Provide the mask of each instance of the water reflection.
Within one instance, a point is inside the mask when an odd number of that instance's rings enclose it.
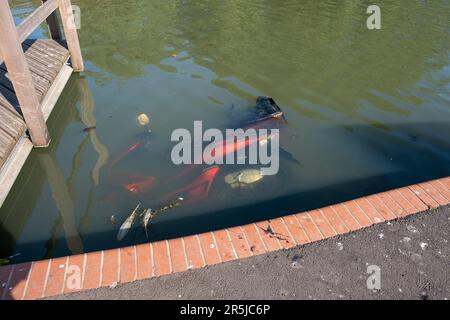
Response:
[[[16,258],[19,262],[22,256],[31,256],[37,259],[63,254],[76,254],[85,252],[83,241],[79,231],[79,225],[84,215],[79,219],[80,210],[74,204],[79,176],[82,165],[81,159],[86,147],[90,144],[98,155],[98,159],[91,169],[92,186],[98,185],[102,167],[108,162],[108,150],[101,142],[95,131],[84,133],[80,130],[81,141],[76,146],[72,159],[70,170],[58,159],[59,150],[65,146],[62,142],[65,133],[74,123],[81,122],[84,127],[96,127],[96,119],[94,113],[95,105],[91,90],[86,79],[79,76],[73,76],[64,91],[49,121],[49,128],[53,138],[51,146],[44,150],[35,150],[30,157],[24,170],[18,179],[9,197],[0,212],[0,224],[2,228],[1,236],[9,241],[1,241],[0,256],[10,256],[11,249],[15,247],[13,251],[21,254]],[[37,237],[36,232],[49,233],[48,241],[42,243],[42,237]],[[45,212],[39,209],[42,205],[46,207]],[[30,232],[29,228],[38,230]],[[53,201],[47,201],[49,196]],[[52,220],[54,224],[48,225]],[[60,243],[63,238],[65,243]],[[65,172],[69,173],[67,178]]]
[[[148,64],[162,67],[162,62],[176,53],[185,52],[195,63],[211,70],[218,76],[213,84],[227,89],[235,86],[226,78],[230,75],[244,83],[250,84],[260,92],[277,97],[281,103],[290,105],[305,117],[336,121],[336,114],[353,117],[369,124],[381,124],[377,117],[365,114],[365,104],[384,113],[396,115],[409,115],[412,111],[408,106],[422,104],[422,89],[414,88],[415,94],[405,94],[431,71],[440,69],[447,65],[450,39],[448,31],[449,10],[448,4],[440,3],[401,1],[380,1],[379,6],[383,8],[383,30],[379,32],[368,32],[365,25],[367,3],[357,1],[310,1],[302,3],[295,1],[145,1],[133,0],[127,2],[126,11],[121,1],[111,1],[93,5],[90,1],[78,0],[78,4],[85,9],[83,19],[88,28],[82,29],[80,33],[86,57],[100,69],[105,77],[127,79],[144,75]],[[232,93],[247,99],[248,95],[239,85]],[[116,22],[120,15],[121,23]]]
[[[97,161],[92,171],[92,178],[96,186],[99,184],[100,174],[100,170],[108,163],[109,153],[107,147],[101,143],[95,131],[97,124],[94,114],[94,110],[95,106],[93,96],[86,79],[80,78],[77,82],[79,94],[80,107],[81,119],[85,126],[88,131],[89,139],[95,150],[99,156]]]
[[[65,236],[67,242],[67,246],[72,254],[79,254],[84,252],[82,240],[78,232],[77,224],[75,216],[75,209],[64,176],[59,166],[56,158],[54,154],[45,153],[41,153],[37,155],[40,164],[45,173],[48,182],[50,186],[51,193],[61,218]],[[53,248],[49,248],[50,252]]]
[[[0,215],[5,241],[1,245],[5,255],[21,251],[30,259],[62,255],[79,250],[91,251],[151,240],[163,239],[245,223],[310,209],[403,185],[450,174],[450,141],[448,101],[450,36],[448,32],[449,4],[445,2],[380,1],[383,19],[381,32],[369,32],[366,27],[366,1],[291,1],[244,0],[212,1],[154,0],[106,1],[74,0],[82,8],[82,28],[79,33],[87,68],[86,76],[72,79],[52,116],[51,131],[55,142],[50,149],[34,152]],[[122,164],[124,172],[136,172],[135,176],[171,176],[169,137],[175,128],[192,128],[192,121],[202,119],[207,127],[223,128],[230,125],[227,112],[233,104],[243,108],[253,106],[257,95],[271,95],[280,104],[289,122],[280,144],[300,162],[284,161],[279,178],[263,190],[243,191],[238,196],[221,184],[214,185],[208,202],[204,207],[180,208],[155,220],[149,239],[137,228],[133,236],[120,243],[116,241],[117,227],[110,224],[111,214],[123,221],[138,201],[149,207],[160,205],[159,190],[137,197],[125,192],[122,183],[112,183],[105,166],[116,155],[134,143],[142,130],[136,123],[136,116],[142,112],[150,115],[152,132],[147,149],[129,156]],[[20,18],[40,1],[15,0]],[[96,130],[82,132],[83,128],[96,126]]]

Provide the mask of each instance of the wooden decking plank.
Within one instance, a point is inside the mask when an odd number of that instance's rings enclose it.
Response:
[[[11,91],[14,92],[14,88],[12,83],[6,74],[8,74],[2,69],[0,69],[0,81],[1,85],[2,85]],[[34,89],[36,89],[37,96],[41,99],[44,94],[43,88],[42,88],[38,86]]]
[[[53,47],[55,45],[60,46],[62,54],[58,55],[54,55],[55,57],[51,57],[44,52],[37,49],[38,45],[45,49],[45,43],[48,41],[36,41],[34,42],[28,42],[29,47],[24,46],[25,48],[25,55],[31,71],[36,89],[39,94],[41,100],[45,95],[64,64],[67,60],[69,55],[67,50],[55,42],[49,47]],[[15,90],[14,89],[10,80],[6,76],[4,71],[0,76],[0,83],[11,91]],[[4,64],[0,66],[0,70],[6,71],[6,67]]]
[[[4,165],[3,164],[6,160],[9,153],[11,152],[10,147],[11,145],[6,143],[6,139],[5,141],[3,138],[4,133],[0,130],[0,165]],[[14,145],[13,143],[12,145]]]
[[[17,137],[17,135],[19,135],[23,132],[23,128],[25,128],[25,123],[21,116],[17,112],[9,110],[10,109],[3,106],[1,106],[0,109],[0,122],[2,125],[1,127],[5,130],[9,132],[12,137]]]
[[[18,141],[18,137],[14,137],[11,135],[16,133],[8,130],[7,128],[0,127],[0,134],[2,137],[2,142],[12,146]]]
[[[6,112],[10,114],[15,120],[21,123],[24,123],[23,117],[21,113],[0,93],[0,108],[1,108]]]
[[[12,92],[0,83],[0,105],[5,107],[13,104],[11,101],[12,98],[16,98],[16,97],[13,92]],[[14,100],[13,101],[14,103]]]
[[[43,57],[52,59],[57,61],[61,63],[65,63],[65,62],[69,56],[68,50],[62,45],[52,40],[43,40],[37,39],[39,40],[30,40],[23,43],[24,48],[33,48],[33,49],[41,52]]]
[[[49,40],[47,41],[38,41],[40,40],[35,41],[24,42],[22,45],[25,52],[29,48],[33,48],[33,49],[41,52],[44,57],[63,63],[67,58],[68,53],[67,49],[55,42],[60,47],[56,49],[53,44],[51,44]]]
[[[52,62],[48,62],[46,57],[44,57],[37,51],[33,48],[30,48],[25,51],[25,55],[26,59],[29,64],[31,63],[35,64],[36,67],[40,68],[41,72],[45,74],[46,73],[50,74],[54,77],[57,73],[57,69],[60,68],[61,63],[57,62],[58,63]]]
[[[33,147],[31,142],[26,136],[22,136],[18,143],[14,147],[9,156],[4,163],[0,171],[0,206],[3,204],[17,177],[19,173],[30,153]]]
[[[73,71],[71,67],[67,65],[63,65],[59,74],[55,79],[43,100],[42,99],[41,108],[45,118],[47,121],[54,107],[70,77]]]
[[[33,80],[34,85],[35,83],[35,87],[38,87],[40,91],[44,94],[46,93],[51,85],[51,83],[53,79],[49,80],[41,76],[43,73],[40,69],[38,64],[34,62],[29,59],[27,59],[28,64]]]
[[[67,49],[53,40],[32,40],[23,43],[25,55],[37,61],[44,67],[53,73],[58,73],[62,65],[65,64],[69,57],[69,53]],[[54,46],[59,46],[59,50],[57,52],[54,48]]]
[[[32,70],[31,69],[33,68],[30,67],[31,74],[33,79],[33,82],[35,86],[35,89],[39,92],[41,97],[47,92],[49,87],[50,87],[50,83],[47,79],[46,81],[48,82],[43,81],[41,77],[35,72]],[[8,88],[11,90],[13,88],[11,83],[11,86]],[[4,72],[4,70],[0,70],[0,72]],[[9,82],[8,85],[9,87]]]
[[[57,72],[57,71],[63,63],[55,58],[51,58],[45,55],[34,47],[30,47],[25,51],[25,55],[27,59],[27,60],[32,59],[36,61],[38,63],[45,68],[42,70],[49,70],[47,71]]]
[[[0,81],[0,96],[1,96],[11,105],[16,109],[18,109],[18,106],[19,104],[14,92],[13,92],[9,89],[3,86]]]
[[[38,75],[43,79],[49,82],[50,83],[52,82],[55,76],[55,75],[50,72],[46,71],[48,70],[43,71],[42,68],[42,66],[37,62],[35,62],[31,59],[27,59],[30,68],[30,72],[31,71],[37,75]]]
[[[1,107],[0,108],[0,119],[1,127],[11,135],[12,137],[16,137],[22,133],[25,126],[25,124],[21,118],[20,120],[19,115],[15,116],[9,111],[5,109],[7,108]]]
[[[9,103],[5,97],[1,94],[0,95],[0,107],[4,107],[4,106],[6,107]]]
[[[54,68],[49,68],[47,62],[40,60],[38,56],[33,54],[33,50],[30,50],[25,52],[25,56],[28,63],[31,67],[32,65],[38,75],[44,76],[50,81],[52,81],[56,75],[58,71]]]
[[[24,45],[25,55],[30,68],[39,100],[42,101],[50,87],[62,68],[69,56],[68,50],[53,40],[27,40]],[[12,92],[14,91],[13,85],[6,75],[6,67],[4,64],[0,66],[0,84],[2,85]],[[12,97],[5,97],[10,101]]]
[[[1,96],[0,99],[0,121],[1,125],[0,130],[0,168],[8,157],[11,152],[14,148],[19,139],[23,134],[26,129],[26,126],[21,117],[13,108],[6,99]]]
[[[68,56],[64,58],[68,58],[69,52],[67,48],[67,44],[65,40],[57,42],[57,41],[50,39],[49,40],[37,39],[36,41],[38,46],[39,45],[44,45],[53,51],[57,53],[66,56],[66,55]]]
[[[50,87],[53,80],[50,76],[42,73],[40,71],[34,64],[30,63],[28,63],[30,70],[32,74],[33,80],[34,82],[39,84],[46,89],[44,90],[47,91],[49,87]]]
[[[44,48],[49,50],[52,52],[60,54],[64,52],[64,50],[67,50],[67,48],[59,43],[53,40],[47,39],[46,40],[40,39],[27,39],[27,40],[23,42],[27,45],[35,45],[41,48]]]
[[[28,59],[27,60],[31,73],[34,74],[34,79],[42,83],[48,83],[47,87],[50,87],[52,81],[53,81],[54,78],[55,77],[45,72],[43,72],[41,65],[35,62]],[[7,73],[6,66],[1,64],[0,69],[1,70]]]

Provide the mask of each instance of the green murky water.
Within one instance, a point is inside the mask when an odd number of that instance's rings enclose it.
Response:
[[[254,1],[238,0],[216,1],[161,1],[151,0],[109,1],[73,0],[81,9],[81,28],[79,34],[87,71],[71,78],[49,122],[53,141],[51,148],[33,152],[0,213],[0,257],[21,253],[12,262],[32,260],[115,247],[206,231],[301,211],[432,178],[450,175],[450,6],[448,1],[378,1],[382,14],[382,31],[369,31],[366,27],[368,1]],[[228,187],[219,174],[204,201],[170,210],[153,221],[148,238],[142,228],[133,229],[124,240],[118,242],[116,236],[119,226],[138,202],[153,209],[161,205],[164,193],[188,185],[188,180],[176,180],[164,191],[158,187],[145,194],[131,194],[123,186],[127,177],[157,177],[160,183],[166,182],[175,170],[170,164],[170,134],[174,128],[193,128],[193,120],[203,120],[205,126],[223,128],[229,124],[230,105],[243,108],[253,105],[257,95],[271,95],[283,109],[289,122],[281,137],[281,146],[298,160],[299,164],[282,159],[280,175],[266,178],[252,189],[236,190]],[[143,129],[136,124],[136,117],[143,111],[150,116],[152,133],[144,147],[130,154],[112,170],[108,169],[122,152],[135,143]],[[18,22],[36,7],[39,1],[11,1]],[[96,130],[86,133],[82,129],[96,124]],[[43,27],[35,36],[46,35]],[[119,225],[111,223],[113,214]]]

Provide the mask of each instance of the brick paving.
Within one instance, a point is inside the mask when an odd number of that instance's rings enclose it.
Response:
[[[120,283],[127,283],[205,267],[221,263],[259,255],[279,250],[285,250],[293,247],[342,235],[377,224],[406,217],[433,208],[450,204],[450,177],[422,183],[385,192],[306,212],[286,216],[279,218],[202,234],[129,247],[90,253],[82,255],[27,263],[0,268],[0,298],[5,299],[35,299],[59,295],[65,293],[115,286]],[[82,280],[77,283],[74,279],[75,274]]]

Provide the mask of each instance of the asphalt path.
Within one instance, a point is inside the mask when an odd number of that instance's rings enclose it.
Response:
[[[450,226],[450,206],[418,214],[401,220],[377,225],[349,234],[299,247],[226,263],[198,270],[193,270],[178,274],[120,285],[114,288],[106,288],[56,297],[51,299],[231,299],[421,299],[450,299],[450,249],[449,242]]]

